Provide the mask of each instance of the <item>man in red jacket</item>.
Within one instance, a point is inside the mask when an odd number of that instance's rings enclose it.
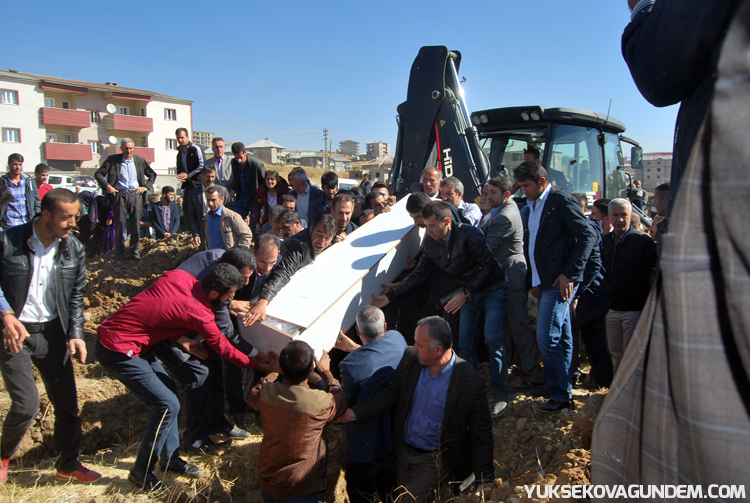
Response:
[[[157,457],[161,460],[162,469],[198,477],[202,471],[197,467],[179,458],[179,438],[177,421],[180,407],[174,383],[149,347],[169,338],[183,344],[186,351],[203,358],[200,341],[184,337],[185,333],[196,332],[223,358],[243,368],[257,368],[257,362],[234,348],[216,326],[212,305],[219,305],[233,298],[235,291],[245,283],[244,277],[235,267],[228,264],[219,264],[200,281],[188,272],[180,270],[168,271],[146,290],[140,293],[119,310],[107,318],[99,327],[96,354],[102,365],[133,392],[154,408],[154,413],[143,435],[139,452],[128,477],[131,482],[145,489],[156,489],[162,486],[153,473]]]

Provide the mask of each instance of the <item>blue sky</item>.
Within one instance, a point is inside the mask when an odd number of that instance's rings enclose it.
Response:
[[[289,149],[322,150],[323,128],[327,128],[336,150],[339,141],[350,139],[363,143],[381,140],[396,144],[396,106],[406,99],[410,67],[422,45],[444,45],[463,54],[459,75],[465,78],[466,101],[470,110],[534,104],[580,108],[606,113],[612,99],[611,114],[627,125],[627,135],[643,144],[645,152],[670,151],[677,107],[657,109],[645,101],[634,85],[620,51],[621,34],[629,19],[626,0],[539,0],[535,2],[502,0],[467,2],[436,0],[429,2],[314,2],[294,1],[240,2],[109,2],[83,0],[78,2],[12,2],[0,11],[0,68],[94,82],[116,81],[123,87],[132,87],[193,100],[193,129],[214,132],[230,141],[250,143],[267,137]]]

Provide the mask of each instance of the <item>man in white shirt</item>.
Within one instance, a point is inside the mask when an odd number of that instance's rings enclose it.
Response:
[[[38,413],[39,399],[31,364],[35,365],[41,375],[55,414],[55,446],[59,456],[56,462],[58,480],[90,483],[100,479],[101,475],[82,466],[78,459],[82,437],[72,357],[77,355],[83,364],[87,355],[84,338],[83,299],[86,289],[85,252],[82,244],[69,234],[76,224],[79,206],[76,195],[67,189],[54,189],[47,193],[41,206],[41,214],[31,222],[12,228],[0,234],[0,309],[4,326],[3,335],[4,350],[0,353],[0,366],[4,382],[12,401],[11,408],[4,420],[0,448],[0,484],[7,480],[10,460],[17,452],[22,440]]]

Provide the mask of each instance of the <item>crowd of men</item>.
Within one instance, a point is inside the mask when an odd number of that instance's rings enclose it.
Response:
[[[627,199],[596,200],[591,207],[585,194],[568,194],[552,183],[534,155],[513,169],[513,179],[492,177],[483,188],[478,204],[463,200],[464,186],[456,177],[443,178],[440,169],[428,166],[407,197],[406,212],[427,232],[418,256],[408,257],[403,274],[357,315],[356,334],[339,334],[332,361],[326,352],[318,361],[308,344],[293,341],[279,355],[260,353],[239,336],[240,323],[247,326],[265,318],[267,306],[297,271],[371,219],[391,211],[395,201],[384,184],[365,181],[353,190],[339,190],[335,172],[324,173],[320,189],[311,183],[304,168],[296,168],[285,178],[248,155],[243,144],[233,143],[231,160],[220,137],[212,141],[214,157],[207,162],[182,128],[178,130],[177,174],[182,184],[182,212],[173,187],[166,187],[148,203],[148,223],[159,240],[179,233],[181,212],[198,253],[173,271],[168,272],[99,325],[95,357],[116,378],[154,409],[128,480],[145,489],[162,488],[154,467],[198,478],[202,469],[180,457],[180,452],[219,453],[235,439],[250,436],[244,417],[246,403],[258,412],[264,435],[257,472],[265,501],[316,500],[314,494],[325,489],[325,424],[335,421],[348,423],[345,460],[350,501],[366,501],[398,495],[425,502],[445,478],[459,482],[473,474],[480,484],[494,479],[492,419],[507,412],[513,392],[547,397],[536,410],[553,414],[572,407],[572,387],[608,387],[630,340],[649,291],[656,255],[655,240],[632,224],[632,205]],[[83,334],[83,296],[85,289],[85,249],[70,233],[75,230],[81,202],[70,190],[54,189],[39,197],[45,170],[37,166],[35,179],[22,174],[23,158],[16,153],[9,158],[3,198],[8,201],[0,247],[0,308],[5,326],[1,367],[13,404],[3,426],[0,477],[7,480],[9,463],[39,409],[31,362],[39,369],[48,388],[56,416],[57,478],[91,483],[101,477],[78,462],[81,438],[71,355],[87,360]],[[116,261],[138,260],[144,208],[156,175],[127,138],[95,175],[114,217]],[[484,378],[478,371],[482,342],[486,349],[493,400],[486,399]],[[580,382],[578,333],[592,364],[588,382]],[[527,306],[530,293],[540,302],[535,334],[531,331]],[[660,215],[670,189],[662,185],[656,190],[654,206]],[[507,375],[516,361],[524,383],[510,388]],[[187,426],[180,441],[177,419],[182,404]],[[519,188],[527,200],[519,207],[511,193]],[[243,379],[242,368],[256,369],[255,380]],[[186,390],[181,405],[173,378]]]

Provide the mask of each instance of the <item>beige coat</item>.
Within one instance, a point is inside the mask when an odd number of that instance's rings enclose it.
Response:
[[[244,246],[250,248],[252,244],[253,237],[252,232],[240,215],[224,206],[222,212],[220,223],[220,228],[225,250],[237,245]],[[204,220],[204,233],[206,240],[206,244],[208,248],[216,248],[208,243],[209,237],[208,226],[209,216],[212,212],[209,212]]]

